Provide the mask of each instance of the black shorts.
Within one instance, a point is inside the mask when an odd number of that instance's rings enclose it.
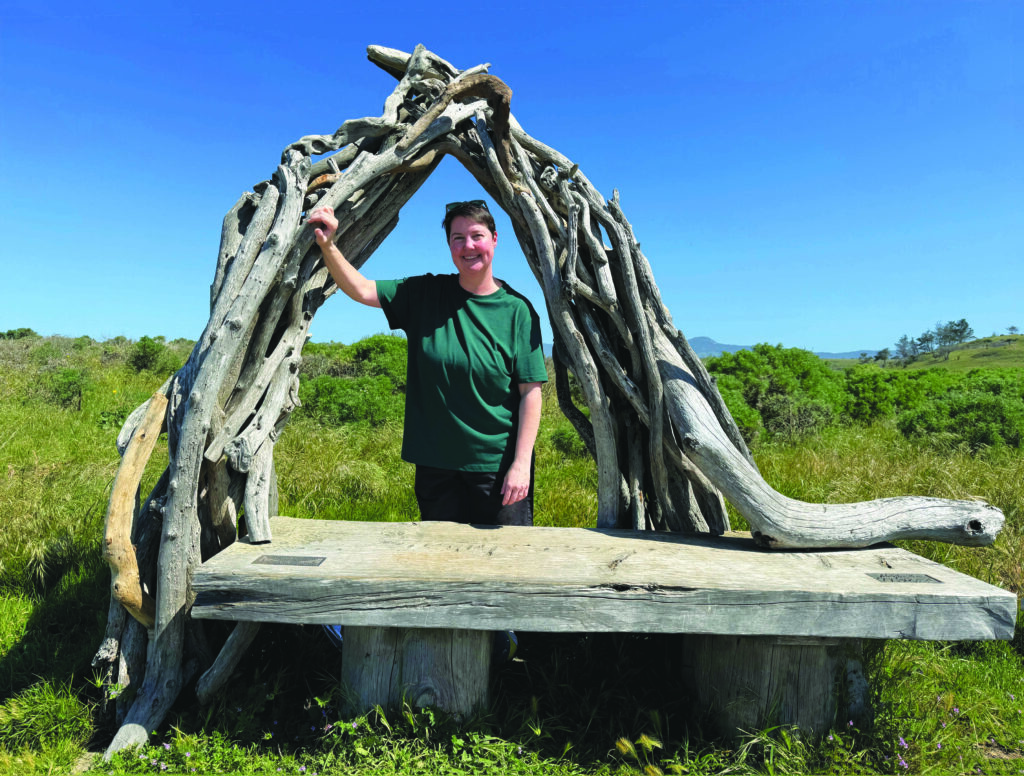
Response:
[[[533,506],[534,488],[533,465],[531,460],[530,483],[528,495],[518,502],[506,506],[502,505],[501,488],[506,472],[465,472],[420,465],[416,465],[415,482],[415,493],[422,521],[447,521],[491,525],[533,525]]]

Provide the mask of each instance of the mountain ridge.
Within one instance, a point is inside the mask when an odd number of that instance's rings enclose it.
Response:
[[[754,345],[737,345],[720,343],[709,337],[703,336],[687,338],[691,346],[700,358],[718,356],[725,352],[732,353],[744,350],[752,350]],[[865,354],[870,357],[874,356],[878,351],[874,349],[866,349],[844,352],[814,352],[819,358],[834,359],[856,359]]]

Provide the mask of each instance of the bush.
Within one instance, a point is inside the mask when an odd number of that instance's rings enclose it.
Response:
[[[86,371],[81,369],[64,368],[57,371],[49,373],[44,377],[43,382],[46,395],[49,401],[64,408],[81,410],[83,394],[87,386],[88,378]]]
[[[0,340],[14,340],[32,337],[33,338],[40,337],[32,328],[24,328],[10,329],[4,332],[0,333]]]
[[[137,372],[152,372],[158,374],[169,375],[179,370],[184,362],[182,354],[177,346],[173,349],[166,346],[163,337],[152,338],[144,335],[133,345],[128,348],[126,359],[126,363]]]
[[[897,427],[907,437],[930,437],[941,442],[965,445],[974,452],[986,447],[1006,446],[1020,448],[1024,439],[1024,382],[1018,375],[987,370],[971,370],[964,379],[948,388],[945,392],[902,412],[897,419]]]
[[[301,411],[327,424],[338,425],[349,422],[367,421],[373,425],[400,420],[404,413],[404,396],[398,392],[390,379],[384,376],[368,377],[340,378],[323,375],[300,384],[299,395],[302,404]]]
[[[736,376],[726,375],[718,378],[717,385],[720,394],[726,406],[737,425],[745,441],[749,444],[759,440],[766,433],[760,412],[748,404],[744,398],[742,382]]]
[[[747,441],[756,441],[763,433],[788,438],[798,437],[823,429],[839,417],[845,403],[843,378],[818,357],[807,350],[760,344],[751,349],[707,359],[707,369],[718,379],[719,391]]]
[[[342,354],[342,359],[350,365],[355,375],[386,376],[399,390],[404,390],[406,383],[407,341],[403,338],[391,335],[378,334],[364,339],[347,347]]]
[[[831,410],[821,402],[807,399],[799,400],[785,394],[770,394],[761,401],[760,413],[765,430],[772,436],[787,440],[796,440],[822,430],[832,424],[834,416]]]
[[[894,384],[898,381],[906,383],[905,373],[885,370],[875,365],[858,365],[847,370],[845,381],[847,399],[845,412],[849,419],[863,423],[868,423],[895,415],[898,389]]]
[[[130,348],[127,358],[127,364],[137,372],[148,371],[154,371],[165,349],[164,345],[154,339],[144,335]]]
[[[310,343],[303,349],[302,376],[312,379],[325,375],[336,377],[384,376],[389,378],[396,388],[404,390],[406,382],[407,343],[404,338],[392,335],[377,334],[349,345],[338,343]]]

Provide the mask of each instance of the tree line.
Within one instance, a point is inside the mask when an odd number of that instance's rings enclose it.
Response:
[[[895,356],[905,363],[910,363],[925,354],[948,361],[950,352],[956,347],[975,338],[974,331],[966,319],[962,318],[956,321],[937,322],[934,328],[927,330],[914,339],[904,333],[895,344]]]

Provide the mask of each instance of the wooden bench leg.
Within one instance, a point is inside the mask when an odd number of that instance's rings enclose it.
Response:
[[[852,712],[859,727],[870,713],[867,705],[866,688],[859,662],[861,645],[858,639],[689,635],[684,637],[684,674],[700,705],[710,711],[720,735],[730,737],[776,725],[794,725],[807,735],[820,736],[834,726],[845,726]],[[839,709],[839,698],[847,695],[849,708]]]
[[[490,665],[493,634],[489,631],[346,626],[343,633],[342,666],[343,681],[351,693],[351,702],[358,712],[368,711],[379,705],[385,708],[400,708],[404,699],[412,708],[433,707],[463,719],[486,709],[488,702]]]

